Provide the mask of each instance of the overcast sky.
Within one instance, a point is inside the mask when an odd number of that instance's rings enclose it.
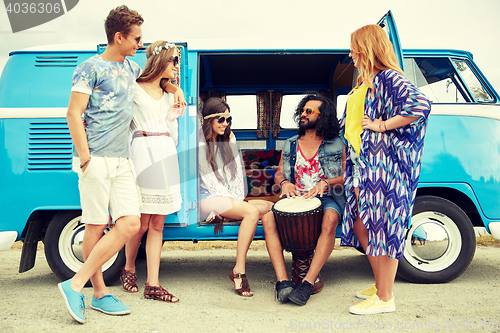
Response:
[[[325,1],[265,0],[242,1],[238,0],[189,0],[173,1],[151,0],[108,0],[104,1],[90,0],[80,0],[76,6],[66,14],[46,24],[18,33],[12,33],[5,9],[0,9],[0,69],[4,64],[10,51],[46,44],[73,43],[88,42],[92,44],[106,43],[103,22],[110,9],[124,3],[145,17],[143,35],[146,42],[163,39],[175,42],[188,42],[188,48],[201,40],[205,46],[208,39],[219,39],[216,45],[231,48],[237,40],[238,47],[246,46],[301,48],[349,48],[349,36],[352,31],[366,24],[375,23],[389,10],[393,11],[403,48],[447,48],[468,50],[473,53],[475,61],[496,90],[500,92],[500,67],[498,63],[500,47],[498,42],[500,34],[500,0],[420,0],[416,1],[386,0]]]

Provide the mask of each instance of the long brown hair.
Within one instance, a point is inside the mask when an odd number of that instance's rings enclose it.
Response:
[[[214,157],[219,149],[224,165],[219,169],[223,169],[224,166],[228,166],[231,173],[231,180],[234,180],[236,176],[236,167],[235,163],[232,163],[235,157],[230,146],[229,141],[231,133],[230,125],[227,126],[223,135],[218,135],[213,132],[213,122],[218,120],[218,117],[214,117],[203,120],[202,131],[206,142],[207,148],[206,157],[210,164],[217,178],[220,182],[224,182],[224,180],[218,171],[218,167]],[[205,102],[202,112],[202,116],[205,117],[209,115],[219,113],[230,112],[230,107],[226,102],[219,98],[212,97]]]
[[[169,59],[175,52],[176,48],[174,47],[166,49],[162,49],[158,54],[152,54],[156,47],[164,46],[169,43],[167,41],[159,40],[152,43],[147,47],[146,52],[147,61],[144,70],[141,75],[137,80],[137,82],[148,82],[153,81],[159,77],[163,73],[167,67],[169,63]],[[162,82],[170,80],[168,79],[164,78],[159,86],[163,86],[167,82]]]
[[[359,73],[357,79],[357,87],[363,83],[370,88],[374,87],[372,82],[374,75],[375,70],[380,71],[387,69],[392,69],[400,73],[404,76],[404,72],[399,67],[393,46],[383,28],[377,25],[368,25],[354,31],[351,35],[351,51],[359,55],[358,62],[358,69]]]

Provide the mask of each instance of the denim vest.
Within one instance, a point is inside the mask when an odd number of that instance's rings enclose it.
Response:
[[[324,139],[318,149],[318,159],[326,178],[329,179],[338,177],[343,174],[342,161],[342,153],[344,148],[343,141],[339,136],[333,139]],[[296,135],[286,141],[283,150],[283,177],[293,183],[295,183],[295,168],[297,152],[297,146],[299,135]],[[330,187],[329,193],[340,207],[343,212],[346,200],[343,186],[337,186],[335,187]]]

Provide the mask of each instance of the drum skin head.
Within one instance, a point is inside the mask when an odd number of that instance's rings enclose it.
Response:
[[[317,198],[306,199],[302,197],[296,197],[294,198],[285,198],[275,203],[274,208],[275,209],[282,212],[292,213],[296,213],[309,211],[318,208],[321,204],[321,200]]]

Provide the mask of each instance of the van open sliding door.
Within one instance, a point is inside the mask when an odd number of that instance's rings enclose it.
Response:
[[[386,32],[388,34],[389,38],[393,45],[400,68],[405,72],[403,57],[403,53],[395,21],[391,11],[388,11],[379,21],[377,24],[383,28]]]

